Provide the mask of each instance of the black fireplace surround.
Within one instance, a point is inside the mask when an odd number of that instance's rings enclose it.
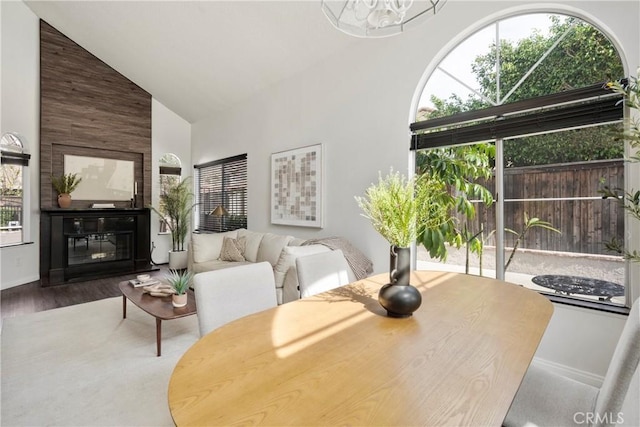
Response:
[[[131,208],[123,209],[106,209],[42,209],[41,214],[41,249],[40,253],[41,283],[45,286],[109,276],[146,271],[151,270],[150,253],[150,209]]]

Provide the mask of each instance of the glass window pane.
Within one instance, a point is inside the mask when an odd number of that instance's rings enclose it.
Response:
[[[19,243],[23,242],[23,224],[24,220],[23,211],[23,190],[22,181],[23,167],[18,165],[4,164],[0,166],[0,245],[7,245]]]
[[[609,289],[623,289],[625,281],[623,258],[608,250],[606,243],[614,239],[622,241],[624,237],[624,212],[615,200],[602,198],[600,191],[604,185],[621,188],[624,184],[623,142],[614,139],[612,131],[620,125],[608,125],[505,141],[505,245],[506,277],[520,276],[518,283],[542,291],[595,300],[609,299]],[[612,302],[624,304],[623,290],[620,295],[613,297]],[[573,286],[574,292],[567,292],[567,286]],[[534,151],[533,155],[521,153]]]
[[[165,204],[164,199],[162,196],[167,194],[168,189],[175,186],[179,184],[180,180],[180,175],[174,175],[160,174],[160,193],[159,206],[158,210],[163,214],[165,214]],[[161,233],[169,233],[169,230],[165,221],[160,220],[159,231]]]
[[[455,47],[441,62],[428,80],[421,94],[416,121],[477,109],[554,93],[624,77],[621,59],[611,41],[595,27],[577,18],[558,14],[535,13],[507,18],[480,30]],[[499,60],[496,47],[496,34],[500,40]],[[425,116],[424,111],[429,111],[430,116]]]
[[[222,232],[247,227],[247,156],[242,155],[216,161],[211,164],[196,166],[196,180],[197,184],[196,197],[198,208],[198,231]],[[224,213],[220,215],[212,215],[213,211],[219,207],[224,208]]]
[[[433,246],[426,247],[420,243],[417,248],[417,269],[425,269],[463,272],[491,277],[495,277],[495,247],[486,245],[490,238],[495,212],[494,205],[488,206],[484,202],[491,201],[495,198],[492,176],[494,149],[493,144],[475,144],[473,145],[422,150],[416,152],[416,174],[426,173],[438,177],[447,184],[452,195],[467,200],[472,207],[473,215],[467,215],[457,204],[451,207],[451,212],[453,229],[444,233],[447,251],[447,257],[443,261],[428,255]],[[457,238],[461,244],[459,248],[455,242]]]

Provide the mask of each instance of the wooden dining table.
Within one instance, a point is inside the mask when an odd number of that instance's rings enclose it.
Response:
[[[414,271],[410,282],[421,291],[423,305],[409,318],[389,318],[377,300],[378,289],[389,280],[388,274],[377,275],[312,297],[289,303],[236,320],[213,331],[196,342],[179,360],[170,379],[168,397],[170,411],[176,426],[247,425],[358,425],[499,426],[503,421],[552,315],[553,306],[544,296],[520,286],[489,278],[448,272]]]

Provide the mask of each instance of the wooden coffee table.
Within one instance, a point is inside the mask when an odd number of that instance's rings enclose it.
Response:
[[[177,308],[173,307],[171,297],[155,297],[143,292],[142,287],[136,288],[131,285],[128,281],[123,281],[119,283],[119,288],[123,295],[123,319],[126,319],[127,299],[134,303],[134,304],[147,313],[156,318],[157,357],[161,357],[161,326],[162,320],[171,320],[196,314],[196,306],[194,294],[192,290],[188,290],[188,302],[185,307]]]

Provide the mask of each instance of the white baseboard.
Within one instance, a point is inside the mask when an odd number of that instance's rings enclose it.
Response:
[[[600,388],[605,377],[577,369],[571,367],[535,357],[532,363],[537,365],[557,374],[573,379],[577,381],[591,385]]]
[[[2,282],[1,288],[2,290],[29,283],[37,281],[41,280],[40,279],[39,275],[35,275],[33,276],[23,277],[17,280],[13,281],[6,282]]]

